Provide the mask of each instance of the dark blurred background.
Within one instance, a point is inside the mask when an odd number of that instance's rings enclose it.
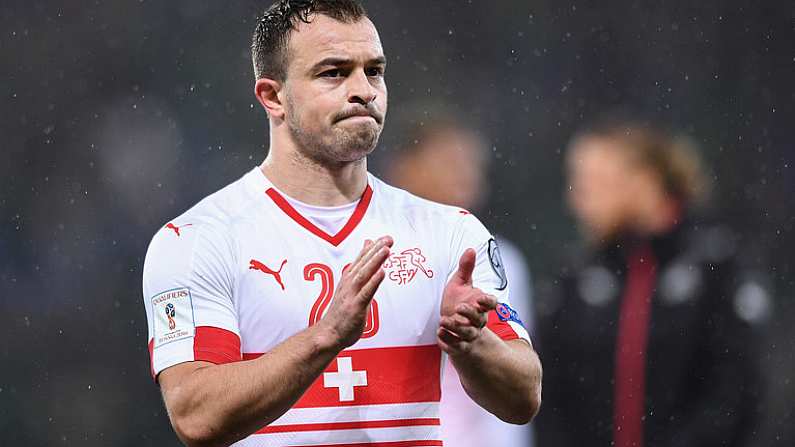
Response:
[[[254,98],[249,46],[254,17],[270,2],[189,0],[60,2],[4,0],[0,6],[0,407],[0,445],[177,445],[157,390],[149,375],[146,320],[141,293],[141,268],[149,239],[160,226],[211,192],[241,176],[265,157],[268,121]],[[758,407],[762,421],[755,446],[795,446],[795,316],[795,260],[795,206],[795,4],[791,1],[598,1],[381,1],[364,2],[381,34],[389,62],[390,112],[417,100],[441,101],[459,108],[485,132],[493,148],[492,187],[487,213],[480,216],[490,228],[512,239],[523,249],[536,276],[539,317],[543,317],[544,284],[557,274],[564,254],[580,244],[574,223],[564,206],[563,152],[571,134],[585,122],[618,107],[687,133],[700,143],[714,182],[712,212],[725,218],[737,233],[742,260],[765,277],[775,302],[760,359],[769,387]],[[372,166],[376,166],[396,138],[388,125]]]

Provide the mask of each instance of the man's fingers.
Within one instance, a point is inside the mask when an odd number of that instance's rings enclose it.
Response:
[[[362,249],[359,253],[355,261],[351,263],[347,271],[350,273],[356,272],[367,259],[372,255],[373,251],[377,249],[378,240],[374,241],[367,239]]]
[[[487,312],[493,310],[495,310],[498,302],[496,297],[492,295],[488,294],[483,294],[476,299],[477,302],[481,312]]]
[[[381,245],[379,249],[373,253],[357,271],[351,273],[354,275],[353,280],[353,285],[356,289],[362,287],[370,278],[373,274],[382,269],[383,264],[391,253],[389,247],[385,245]]]
[[[357,259],[343,273],[343,277],[337,289],[338,293],[336,297],[346,296],[357,302],[364,299],[363,305],[368,305],[378,287],[384,279],[385,275],[382,266],[390,254],[390,248],[394,242],[390,236],[384,236],[375,241],[367,240]]]
[[[348,271],[355,266],[358,266],[358,264],[364,256],[369,250],[369,248],[375,243],[370,239],[365,239],[363,246],[359,253],[358,253],[356,258],[353,262],[348,265]]]
[[[366,243],[366,247],[362,251],[356,261],[351,266],[348,272],[353,275],[356,275],[361,268],[368,263],[368,262],[383,246],[391,247],[393,243],[392,237],[384,236],[369,244]]]
[[[468,247],[462,255],[459,261],[459,267],[456,272],[455,277],[461,284],[470,285],[472,284],[472,274],[475,266],[476,258],[476,253],[474,249]]]
[[[440,320],[440,326],[455,335],[462,340],[471,342],[479,336],[480,329],[472,326],[466,318],[460,315],[456,315],[449,317],[442,317]]]
[[[461,303],[456,308],[456,313],[461,315],[465,317],[472,325],[478,328],[482,328],[486,325],[487,321],[487,316],[485,313],[481,312],[473,306],[466,303]]]
[[[441,326],[437,331],[437,336],[443,341],[447,344],[454,347],[461,343],[462,341],[458,336]]]
[[[437,343],[440,347],[443,350],[449,354],[460,353],[468,350],[468,343],[462,340],[452,333],[441,327],[437,331]]]
[[[377,289],[385,278],[385,273],[382,269],[378,269],[369,279],[363,286],[360,291],[359,295],[368,305],[373,298]]]

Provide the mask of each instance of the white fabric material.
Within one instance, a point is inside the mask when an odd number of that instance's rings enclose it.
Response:
[[[425,440],[429,441],[438,440],[438,426],[421,426],[416,426],[393,428],[361,429],[322,431],[305,431],[286,433],[255,434],[233,445],[238,447],[289,446],[335,445],[347,446],[353,443],[360,444],[383,442],[391,442]]]
[[[310,205],[288,196],[280,191],[282,195],[298,212],[324,231],[329,234],[335,234],[341,230],[351,215],[358,204],[358,200],[348,204],[334,207],[325,207]]]
[[[403,404],[377,405],[370,405],[338,407],[305,408],[291,409],[269,426],[278,426],[309,423],[319,420],[325,420],[333,422],[352,422],[361,420],[361,413],[366,411],[373,420],[394,420],[414,418],[439,418],[439,403],[405,403]]]

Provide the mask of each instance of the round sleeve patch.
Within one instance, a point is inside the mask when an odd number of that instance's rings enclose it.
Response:
[[[508,286],[508,282],[503,263],[497,242],[494,238],[491,238],[488,243],[488,252],[490,264],[494,272],[500,280],[500,284],[497,290],[503,290]]]
[[[519,317],[517,312],[513,309],[506,303],[498,303],[495,310],[500,321],[506,322],[507,321],[511,321],[516,323],[524,327],[524,324]]]

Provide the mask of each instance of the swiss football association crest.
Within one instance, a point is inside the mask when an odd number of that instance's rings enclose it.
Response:
[[[433,278],[434,274],[433,270],[429,269],[426,264],[427,260],[419,248],[411,248],[395,254],[391,255],[384,264],[384,268],[389,279],[395,282],[399,285],[407,284],[414,279],[418,272],[428,278]]]

